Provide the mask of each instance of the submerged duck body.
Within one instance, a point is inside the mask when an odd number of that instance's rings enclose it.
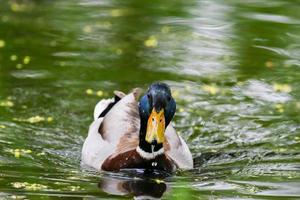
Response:
[[[192,156],[188,147],[184,140],[177,134],[170,122],[175,114],[176,104],[167,85],[163,83],[154,83],[149,88],[147,92],[139,99],[140,93],[140,89],[135,89],[130,93],[126,95],[121,92],[115,92],[115,97],[107,100],[101,100],[96,106],[94,112],[94,121],[90,126],[88,136],[85,141],[82,150],[82,163],[98,170],[113,171],[117,171],[123,168],[137,168],[162,170],[168,172],[172,172],[178,168],[185,169],[189,169],[193,168],[193,163]]]

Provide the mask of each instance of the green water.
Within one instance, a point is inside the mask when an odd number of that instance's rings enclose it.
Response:
[[[131,199],[135,196],[148,195],[171,199],[300,199],[300,2],[295,0],[254,1],[204,1],[188,0],[184,1],[102,0],[47,1],[17,0],[6,1],[0,0],[0,193],[0,199],[55,199],[59,198],[82,199]],[[110,173],[99,173],[80,167],[80,151],[90,125],[94,106],[100,99],[109,97],[115,89],[127,92],[134,87],[146,87],[154,81],[164,81],[171,86],[178,107],[174,121],[177,131],[186,139],[195,159],[195,169],[185,172],[179,172],[170,177],[154,180],[132,172]],[[110,194],[103,187],[117,181],[123,183],[124,196]]]

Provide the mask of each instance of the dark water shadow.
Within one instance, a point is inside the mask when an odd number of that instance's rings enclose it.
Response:
[[[162,179],[170,176],[170,174],[158,171],[150,171],[139,169],[127,169],[117,173],[107,173],[103,176],[98,184],[99,189],[108,194],[120,196],[127,196],[134,197],[140,199],[160,199],[164,194],[167,190],[167,186]]]

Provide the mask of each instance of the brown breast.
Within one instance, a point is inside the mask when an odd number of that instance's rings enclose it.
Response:
[[[151,160],[147,160],[143,158],[137,153],[135,149],[116,155],[112,155],[106,159],[102,165],[102,170],[109,171],[118,171],[123,168],[130,168],[151,169],[155,169],[168,172],[172,172],[174,171],[176,167],[175,163],[164,154],[160,155],[155,158]]]

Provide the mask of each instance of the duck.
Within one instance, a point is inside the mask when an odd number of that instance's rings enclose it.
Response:
[[[166,83],[156,82],[151,84],[144,94],[140,88],[136,88],[127,94],[120,91],[114,91],[114,97],[110,99],[102,99],[96,105],[94,111],[94,119],[89,128],[88,135],[83,144],[82,150],[81,161],[82,165],[94,168],[99,171],[119,171],[123,169],[134,169],[157,170],[167,172],[173,172],[179,169],[187,170],[193,168],[193,160],[191,152],[187,144],[181,136],[176,131],[171,122],[174,117],[176,110],[176,103],[172,95],[170,87]]]

